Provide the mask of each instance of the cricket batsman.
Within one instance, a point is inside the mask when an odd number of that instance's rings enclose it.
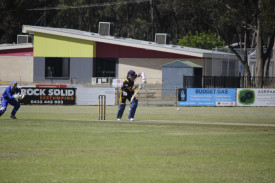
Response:
[[[120,101],[117,114],[117,120],[120,121],[123,115],[126,106],[126,102],[127,98],[130,102],[131,100],[130,108],[129,114],[128,116],[128,120],[133,121],[134,121],[134,118],[136,110],[138,105],[138,100],[134,97],[132,100],[131,99],[134,94],[134,90],[140,86],[133,85],[136,78],[141,76],[141,74],[136,74],[135,71],[131,70],[129,70],[127,74],[127,77],[125,78],[123,83],[121,87],[120,94]]]
[[[10,104],[15,107],[12,110],[10,118],[15,119],[17,119],[15,115],[19,108],[20,108],[20,103],[16,100],[23,99],[25,95],[23,94],[21,94],[21,90],[18,88],[17,87],[17,81],[12,80],[11,85],[7,87],[3,94],[2,93],[1,102],[2,106],[0,110],[0,116],[2,116],[6,110],[9,103]]]

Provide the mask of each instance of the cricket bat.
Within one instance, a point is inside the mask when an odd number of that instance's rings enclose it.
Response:
[[[130,102],[131,104],[136,95],[142,87],[146,84],[146,79],[145,74],[143,71],[141,74],[142,82],[140,86],[139,85],[138,90],[137,88],[131,98]]]
[[[139,91],[141,88],[140,86],[138,89],[137,88],[131,98],[130,102],[131,104],[136,95]]]

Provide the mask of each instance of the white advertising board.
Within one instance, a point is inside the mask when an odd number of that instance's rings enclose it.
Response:
[[[245,88],[241,89],[237,89],[237,106],[275,106],[275,89],[254,89]]]
[[[77,102],[76,100],[77,105],[98,105],[98,96],[101,95],[106,95],[106,105],[115,105],[115,88],[89,88],[79,87],[81,88],[77,88],[76,95],[77,93]]]
[[[112,86],[115,87],[121,87],[123,83],[124,79],[113,79],[112,82]]]
[[[1,97],[5,90],[7,86],[0,86],[0,105],[1,103]]]

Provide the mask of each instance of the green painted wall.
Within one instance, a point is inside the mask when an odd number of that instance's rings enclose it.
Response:
[[[66,37],[54,35],[39,33],[34,33],[34,57],[87,57],[96,57],[96,43],[92,41],[85,40]]]

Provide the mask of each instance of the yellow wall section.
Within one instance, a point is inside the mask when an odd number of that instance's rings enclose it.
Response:
[[[34,33],[34,57],[96,57],[96,43],[92,41],[85,40],[66,37],[54,35],[39,33]]]

